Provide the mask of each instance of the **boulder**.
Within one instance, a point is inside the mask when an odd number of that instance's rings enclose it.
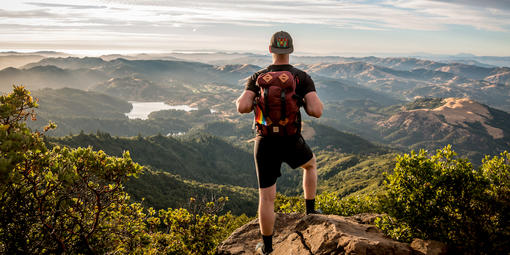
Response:
[[[413,250],[414,250],[416,255],[429,255],[442,254],[446,254],[447,252],[447,247],[446,245],[438,241],[430,240],[414,239],[410,245]]]
[[[382,232],[373,225],[363,223],[372,223],[375,215],[367,215],[347,217],[332,215],[306,215],[294,213],[295,214],[277,214],[274,230],[273,243],[274,254],[355,254],[359,255],[368,254],[392,254],[396,255],[403,254],[407,255],[420,254],[445,254],[443,253],[432,253],[440,250],[433,248],[423,248],[429,247],[429,243],[416,243],[417,250],[407,243],[402,243],[385,237]],[[228,238],[218,246],[216,254],[224,255],[245,254],[254,254],[254,246],[261,241],[259,229],[258,218],[239,228]]]

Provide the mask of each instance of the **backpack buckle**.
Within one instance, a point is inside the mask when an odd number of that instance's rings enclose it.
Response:
[[[285,126],[286,126],[289,120],[288,119],[288,118],[283,119],[285,120],[280,120],[279,123],[280,125]]]

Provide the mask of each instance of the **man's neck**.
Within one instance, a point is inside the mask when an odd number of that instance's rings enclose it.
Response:
[[[273,54],[273,65],[289,65],[289,55],[279,55]]]
[[[289,61],[273,61],[273,65],[289,65]]]

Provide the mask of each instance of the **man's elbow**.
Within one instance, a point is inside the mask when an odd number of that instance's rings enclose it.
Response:
[[[310,113],[308,114],[311,116],[316,118],[320,118],[322,115],[322,109],[312,109]]]
[[[238,112],[242,114],[251,112],[251,109],[249,108],[238,106],[237,111],[238,109]]]
[[[314,117],[319,118],[321,117],[323,112],[322,108],[320,109],[318,109],[315,113]]]
[[[242,114],[251,112],[251,106],[244,104],[242,104],[242,103],[238,101],[237,104],[237,111]]]
[[[308,110],[306,111],[308,115],[316,118],[320,118],[322,116],[323,110],[323,106],[321,105],[319,106],[313,107],[309,107],[305,110]]]

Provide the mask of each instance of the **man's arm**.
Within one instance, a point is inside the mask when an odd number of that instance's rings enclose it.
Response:
[[[255,92],[254,92],[250,90],[245,90],[241,96],[236,100],[236,104],[238,112],[241,113],[248,113],[252,111],[253,106],[253,102],[256,95]]]
[[[304,107],[307,114],[313,117],[319,118],[322,114],[323,110],[323,105],[315,91],[313,91],[306,94],[304,99],[305,101]]]

